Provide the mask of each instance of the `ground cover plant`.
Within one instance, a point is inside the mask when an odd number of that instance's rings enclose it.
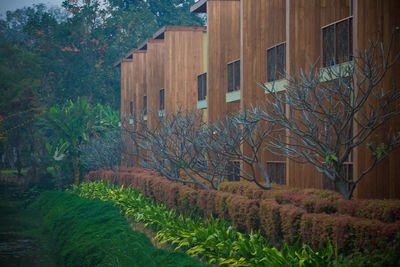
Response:
[[[34,267],[38,266],[51,267],[55,265],[47,240],[41,235],[38,229],[41,224],[41,220],[40,216],[36,216],[35,210],[26,209],[26,205],[32,202],[37,194],[37,190],[32,188],[21,193],[20,187],[17,183],[0,181],[0,266],[27,266]]]
[[[150,241],[143,233],[132,230],[126,220],[112,204],[97,200],[89,200],[64,192],[50,191],[44,193],[29,207],[38,211],[43,217],[43,229],[53,244],[58,266],[204,266],[200,262],[182,253],[176,252],[171,253],[165,250],[157,249],[153,247]]]
[[[93,183],[85,183],[73,188],[72,192],[82,197],[99,199],[117,204],[125,214],[134,224],[139,222],[144,224],[157,233],[156,239],[162,243],[169,243],[176,249],[184,250],[188,255],[201,257],[213,264],[235,266],[377,266],[394,264],[394,256],[397,252],[392,250],[389,254],[374,253],[367,257],[361,254],[355,254],[345,257],[338,255],[333,246],[329,243],[318,252],[313,251],[309,246],[298,242],[291,246],[285,244],[279,249],[275,248],[262,236],[257,232],[246,235],[236,231],[224,220],[211,218],[204,221],[199,218],[193,219],[179,215],[176,211],[166,208],[165,204],[156,204],[151,200],[145,197],[137,191],[130,188],[113,186],[107,182],[95,182]]]

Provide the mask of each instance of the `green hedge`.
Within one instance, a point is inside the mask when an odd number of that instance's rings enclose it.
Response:
[[[99,200],[88,200],[69,193],[53,191],[49,191],[42,194],[29,208],[37,210],[44,218],[43,230],[54,245],[53,249],[59,266],[204,266],[200,262],[182,253],[170,252],[154,248],[145,234],[131,229],[126,219],[120,214],[118,209],[111,203],[107,203]]]
[[[285,243],[291,244],[300,239],[302,243],[309,244],[313,249],[317,249],[329,239],[336,243],[340,253],[348,254],[359,250],[363,251],[379,249],[384,250],[393,244],[393,239],[400,230],[399,211],[400,201],[376,201],[377,205],[373,200],[363,201],[345,201],[337,193],[319,190],[297,190],[277,185],[275,190],[261,190],[248,183],[233,183],[221,186],[223,191],[197,189],[170,181],[151,172],[139,169],[133,169],[129,172],[119,173],[117,181],[118,185],[130,185],[158,203],[165,203],[168,208],[172,208],[183,214],[190,215],[195,214],[206,218],[211,216],[228,220],[239,231],[249,233],[253,230],[261,229],[262,233],[273,241],[278,247]],[[112,181],[112,173],[107,171],[90,172],[86,177],[86,180],[105,180]]]

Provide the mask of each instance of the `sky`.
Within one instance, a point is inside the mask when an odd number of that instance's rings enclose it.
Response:
[[[9,10],[13,11],[19,8],[23,8],[25,6],[31,6],[34,4],[45,3],[46,5],[53,6],[61,6],[63,0],[0,0],[0,13],[3,17],[8,9]]]

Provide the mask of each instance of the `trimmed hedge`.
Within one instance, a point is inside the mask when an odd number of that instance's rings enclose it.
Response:
[[[220,186],[221,191],[199,189],[170,181],[152,172],[141,169],[133,168],[128,171],[118,173],[117,184],[131,186],[138,189],[146,196],[158,202],[165,203],[168,208],[172,208],[185,215],[198,215],[206,218],[212,216],[228,220],[238,230],[249,234],[252,229],[261,229],[262,233],[273,241],[275,245],[279,246],[285,243],[293,244],[300,239],[304,243],[311,245],[312,249],[317,249],[325,243],[328,238],[337,243],[339,252],[347,254],[357,250],[384,249],[400,229],[400,201],[354,200],[348,201],[343,199],[338,193],[313,189],[299,190],[282,186],[274,186],[272,190],[263,190],[247,182],[237,182],[225,183]],[[112,173],[108,171],[89,172],[85,179],[89,181],[104,180],[112,181]]]

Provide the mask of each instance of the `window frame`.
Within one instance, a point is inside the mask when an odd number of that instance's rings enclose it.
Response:
[[[227,63],[227,92],[229,93],[237,91],[241,90],[240,89],[241,78],[240,75],[240,68],[241,60],[239,59],[237,59],[233,61]],[[230,66],[232,66],[232,88],[230,88]]]
[[[284,78],[284,74],[278,72],[278,48],[282,46],[283,46],[283,52],[284,50],[283,57],[283,61],[282,59],[283,65],[283,72],[287,71],[286,70],[286,57],[287,53],[286,48],[287,48],[286,43],[286,41],[279,43],[266,49],[266,82],[272,82],[276,81],[281,80]],[[275,77],[273,78],[269,77],[270,73],[269,69],[269,65],[268,52],[274,49],[275,62],[274,63],[274,71]]]
[[[240,181],[240,166],[241,162],[237,160],[233,160],[229,161],[226,167],[227,169],[227,173],[226,178],[228,182],[233,182]],[[235,167],[235,169],[233,169],[234,167],[234,165],[239,165],[239,167]]]
[[[165,109],[165,90],[163,87],[161,90],[160,88],[159,95],[160,101],[159,106],[159,110],[162,111]]]
[[[321,63],[322,67],[329,67],[351,61],[353,58],[354,36],[353,34],[354,28],[354,21],[353,16],[349,16],[343,19],[342,19],[321,27]],[[348,46],[347,56],[346,60],[338,58],[338,48],[339,44],[337,36],[338,36],[337,25],[346,21],[351,21],[348,23],[347,48]],[[333,39],[334,37],[333,44],[333,64],[326,63],[324,31],[331,27],[333,27]]]
[[[280,185],[285,185],[287,184],[286,169],[286,161],[266,161],[266,171],[270,179],[270,181]],[[283,170],[282,175],[283,173],[283,178],[277,177],[280,179],[276,179],[276,177],[279,175],[275,175],[278,173],[278,169],[277,164],[282,164],[283,166]],[[271,164],[275,165],[273,171],[274,175],[271,175],[270,170],[270,165],[273,165]],[[283,184],[282,182],[283,180]]]
[[[197,76],[197,78],[198,84],[197,82],[198,88],[198,101],[201,101],[206,100],[207,94],[207,72],[206,72]],[[200,85],[201,82],[201,87]]]
[[[133,109],[134,109],[133,105],[133,101],[130,101],[129,111],[130,113],[131,118],[133,115]]]
[[[143,114],[146,115],[147,115],[147,95],[144,95],[143,98]]]

